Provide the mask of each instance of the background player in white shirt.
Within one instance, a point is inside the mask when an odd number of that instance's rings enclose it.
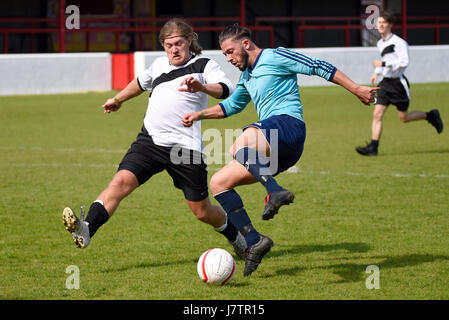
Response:
[[[188,205],[198,219],[213,226],[215,230],[223,234],[234,246],[236,252],[242,257],[247,244],[233,224],[227,221],[226,214],[221,207],[212,205],[208,197],[207,170],[202,155],[201,123],[190,128],[183,127],[181,120],[183,115],[188,112],[202,110],[208,106],[208,96],[225,99],[233,90],[233,85],[216,62],[208,58],[198,57],[202,50],[198,43],[196,34],[188,23],[180,19],[172,19],[164,25],[160,32],[159,39],[167,55],[156,59],[154,63],[114,97],[106,101],[103,107],[106,114],[119,110],[122,103],[146,91],[151,91],[149,102],[142,130],[139,134],[120,164],[117,172],[107,187],[92,204],[85,220],[79,219],[70,207],[63,210],[63,222],[73,238],[77,247],[84,248],[88,246],[91,238],[100,226],[110,218],[124,198],[154,175],[165,170],[172,177],[175,187],[182,190]],[[186,163],[180,163],[171,160],[180,152],[188,157]]]
[[[443,124],[438,110],[434,109],[428,112],[416,111],[408,111],[410,99],[410,90],[408,80],[403,74],[409,63],[409,55],[407,42],[391,32],[393,18],[388,12],[384,12],[378,18],[377,25],[381,38],[378,42],[377,46],[381,54],[382,60],[374,60],[373,65],[375,71],[370,80],[373,86],[377,80],[378,75],[382,75],[383,79],[377,86],[381,88],[377,93],[377,101],[374,108],[372,124],[372,141],[365,147],[357,147],[356,150],[359,154],[369,156],[376,156],[378,153],[378,146],[382,131],[382,122],[383,116],[389,104],[392,104],[396,106],[400,120],[405,123],[418,120],[426,120],[435,127],[439,134],[443,129]]]

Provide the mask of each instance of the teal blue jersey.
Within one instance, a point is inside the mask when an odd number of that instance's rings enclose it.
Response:
[[[263,120],[275,115],[287,114],[303,121],[303,113],[297,81],[297,74],[316,75],[321,77],[331,82],[337,69],[328,62],[307,56],[291,50],[280,47],[276,49],[263,49],[255,61],[253,68],[247,67],[242,73],[239,81],[233,94],[229,97],[221,102],[220,105],[226,117],[241,112],[251,100],[253,100],[259,119]]]

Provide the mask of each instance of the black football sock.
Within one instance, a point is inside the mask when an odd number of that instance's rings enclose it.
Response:
[[[214,229],[218,232],[222,234],[231,242],[235,242],[236,239],[238,234],[238,230],[236,228],[228,218],[227,220],[223,226]]]
[[[109,214],[108,213],[104,207],[103,204],[98,201],[94,201],[91,205],[87,216],[85,220],[85,221],[89,223],[88,228],[89,226],[89,231],[90,237],[94,237],[93,236],[98,229],[100,227],[106,222],[107,222],[109,218]]]

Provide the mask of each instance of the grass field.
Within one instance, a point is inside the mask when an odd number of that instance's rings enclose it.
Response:
[[[305,151],[294,171],[279,175],[278,182],[296,194],[295,203],[283,208],[273,221],[261,221],[265,191],[259,184],[237,188],[258,231],[272,237],[276,244],[252,277],[243,277],[243,262],[238,259],[236,275],[230,284],[222,287],[213,287],[203,284],[197,275],[196,264],[200,254],[211,247],[221,247],[233,252],[225,239],[210,227],[198,221],[186,206],[182,192],[174,188],[168,173],[159,174],[124,200],[116,213],[97,233],[86,250],[76,249],[61,221],[62,208],[69,205],[78,212],[81,205],[88,206],[107,185],[123,155],[140,130],[147,104],[147,94],[126,103],[118,113],[104,116],[100,106],[113,92],[63,95],[0,97],[0,299],[310,299],[449,299],[449,128],[440,135],[425,121],[401,124],[393,107],[387,112],[379,157],[367,158],[358,155],[354,149],[369,140],[372,108],[364,106],[343,89],[335,87],[301,89],[307,132]],[[449,98],[448,84],[412,85],[412,110],[439,108],[444,122],[449,127]],[[239,128],[256,120],[255,110],[250,105],[244,112],[228,119],[205,121],[202,128]],[[368,290],[365,285],[368,265],[379,266],[380,289]],[[77,265],[80,273],[80,289],[66,289],[66,267]],[[210,177],[221,165],[214,164],[209,167]]]

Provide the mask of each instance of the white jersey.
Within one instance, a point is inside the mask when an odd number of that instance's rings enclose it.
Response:
[[[151,91],[148,106],[143,124],[156,145],[171,147],[176,145],[185,148],[202,152],[203,148],[201,130],[201,121],[194,122],[191,127],[183,127],[182,122],[183,116],[187,113],[199,111],[208,107],[209,96],[202,92],[191,93],[178,91],[180,84],[185,77],[192,76],[203,84],[221,83],[225,95],[228,89],[230,95],[233,91],[233,84],[214,60],[204,57],[192,56],[188,62],[181,66],[171,65],[167,56],[156,58],[149,68],[145,69],[137,78],[140,88],[145,91]]]
[[[382,60],[385,64],[385,66],[376,68],[375,71],[377,74],[381,74],[385,78],[401,78],[403,74],[409,63],[409,54],[408,45],[406,41],[394,34],[390,34],[392,35],[386,40],[380,39],[377,43],[377,47],[381,54]]]

